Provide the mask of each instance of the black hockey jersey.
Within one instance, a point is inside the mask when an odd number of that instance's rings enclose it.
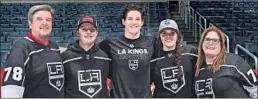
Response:
[[[156,54],[161,54],[159,55],[154,55],[156,56],[160,56],[150,61],[151,62],[152,69],[151,72],[151,76],[153,83],[154,81],[155,88],[153,96],[155,98],[189,98],[194,97],[193,81],[194,75],[194,68],[197,58],[197,48],[194,47],[189,45],[182,45],[181,48],[181,53],[182,57],[181,62],[181,66],[177,66],[175,62],[175,54],[176,54],[175,50],[169,51],[162,51],[154,53]]]
[[[229,53],[227,53],[226,59],[225,63],[219,68],[221,69],[214,73],[213,73],[210,67],[206,65],[205,59],[203,62],[201,66],[199,74],[195,79],[195,90],[197,97],[202,98],[245,98],[250,97],[257,98],[257,84],[258,84],[257,80],[257,76],[254,72],[250,65],[241,57],[235,54]]]
[[[2,90],[2,96],[5,97],[29,98],[60,98],[64,97],[64,92],[63,88],[64,82],[64,69],[62,63],[62,59],[60,54],[59,47],[54,43],[50,41],[49,45],[45,46],[38,43],[33,39],[26,37],[19,40],[13,45],[9,55],[8,55],[6,63],[4,69],[4,76]]]
[[[111,94],[114,94],[111,96],[113,96],[117,98],[144,98],[151,97],[150,76],[150,63],[151,57],[153,53],[153,47],[154,37],[141,36],[138,38],[133,40],[129,39],[128,39],[123,35],[118,37],[112,38],[108,38],[99,43],[100,48],[107,53],[112,60],[112,74],[111,79],[113,86]]]
[[[64,64],[65,72],[65,97],[74,98],[105,98],[109,97],[106,82],[108,76],[109,70],[109,66],[110,60],[106,54],[100,49],[99,49],[98,45],[94,44],[92,48],[87,51],[86,51],[79,46],[79,41],[76,41],[76,42],[69,45],[66,51],[61,54],[64,61],[63,64]]]

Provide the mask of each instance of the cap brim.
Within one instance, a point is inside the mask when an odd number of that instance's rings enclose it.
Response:
[[[167,27],[162,29],[158,32],[161,33],[165,30],[168,29],[178,33],[180,32],[176,29],[169,27]]]
[[[86,21],[82,22],[78,25],[78,29],[82,24],[87,23],[92,24],[96,29],[97,27],[94,23]]]

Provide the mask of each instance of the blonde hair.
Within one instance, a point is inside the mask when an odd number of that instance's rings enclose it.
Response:
[[[225,61],[226,56],[226,52],[225,41],[224,32],[222,32],[219,28],[215,27],[210,27],[208,28],[202,33],[201,38],[199,43],[198,52],[198,58],[196,63],[196,67],[195,76],[199,76],[198,75],[200,71],[200,66],[202,63],[205,57],[204,54],[204,50],[203,52],[202,46],[204,42],[204,39],[208,33],[212,31],[216,32],[219,36],[220,40],[221,51],[220,52],[217,56],[212,65],[212,68],[211,68],[213,72],[215,72],[219,70],[220,69],[220,65],[222,65]]]

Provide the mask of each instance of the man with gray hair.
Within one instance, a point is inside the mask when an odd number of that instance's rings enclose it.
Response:
[[[60,98],[64,97],[64,87],[63,89],[64,81],[64,70],[61,57],[58,46],[53,42],[49,40],[49,36],[52,30],[52,24],[54,16],[54,11],[52,7],[48,5],[37,5],[30,8],[28,14],[28,20],[30,31],[27,36],[15,42],[15,44],[13,45],[9,55],[7,57],[6,63],[4,66],[4,71],[3,82],[1,90],[2,98]]]

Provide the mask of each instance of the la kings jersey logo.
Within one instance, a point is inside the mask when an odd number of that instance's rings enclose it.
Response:
[[[53,87],[59,91],[61,90],[64,84],[64,70],[63,66],[61,62],[55,62],[51,63],[47,63],[48,72],[49,78],[49,84]]]
[[[78,83],[79,91],[88,96],[92,98],[94,96],[102,89],[101,78],[101,70],[82,70],[78,71]]]
[[[160,70],[161,72],[163,87],[168,90],[176,94],[179,90],[180,91],[181,88],[184,87],[185,83],[185,79],[183,70],[183,66],[172,66],[174,67],[163,68]],[[178,75],[180,74],[180,68],[182,72],[183,73],[181,77],[181,78],[178,79],[177,76]]]
[[[215,97],[212,87],[212,78],[208,78],[208,79],[205,80],[207,81],[203,80],[197,80],[195,84],[195,90],[198,98],[215,98]]]
[[[132,70],[136,70],[138,67],[138,60],[129,60],[129,68]]]

